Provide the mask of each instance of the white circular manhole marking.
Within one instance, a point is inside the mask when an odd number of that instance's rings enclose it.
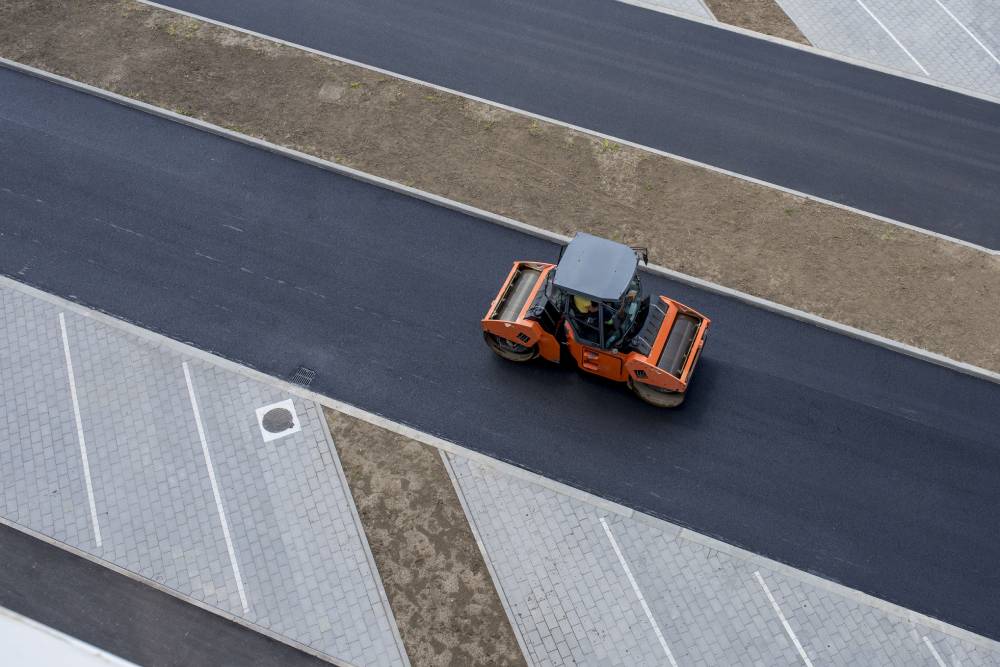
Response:
[[[266,443],[299,432],[301,427],[294,404],[291,398],[287,400],[257,408],[256,413],[258,424],[262,438]]]

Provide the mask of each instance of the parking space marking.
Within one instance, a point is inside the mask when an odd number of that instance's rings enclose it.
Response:
[[[81,455],[84,477],[96,546],[101,548],[102,540],[97,513],[87,450],[78,398],[77,390],[72,362],[64,313],[60,312],[58,317],[60,326],[68,376],[69,385]]]
[[[934,0],[948,16],[964,30],[990,57],[995,62],[1000,66],[1000,60],[966,25],[959,20],[941,0]]]
[[[249,607],[230,532],[209,449],[203,426],[189,367],[187,362],[183,362],[182,365],[198,433],[200,439],[209,477],[223,532],[240,599],[244,613],[249,613]]]
[[[880,19],[866,6],[862,0],[856,0],[858,3],[864,10],[890,37],[906,54],[920,69],[925,75],[929,76],[929,73],[915,57],[896,37]]]
[[[672,667],[678,667],[677,663],[643,595],[628,565],[610,528],[605,519],[601,516],[600,521],[615,553],[645,613],[653,628],[657,638],[667,657]]]
[[[936,649],[928,637],[926,635],[922,637],[923,641],[930,651],[940,667],[947,667],[946,663]]]
[[[812,663],[777,603],[762,577],[759,571],[755,571],[754,574],[769,600],[772,607],[778,616],[784,628],[800,655],[807,667],[813,667]]]

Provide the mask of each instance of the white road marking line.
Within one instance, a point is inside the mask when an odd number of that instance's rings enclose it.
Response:
[[[1000,65],[1000,59],[967,27],[939,0],[934,0],[949,16],[957,24],[991,57],[993,61]]]
[[[858,3],[871,17],[907,55],[920,69],[925,75],[929,76],[929,73],[917,59],[913,55],[896,37],[870,9],[860,0],[856,0]]]
[[[614,537],[610,528],[605,519],[601,516],[600,521],[605,531],[615,553],[647,617],[653,628],[657,638],[667,657],[672,667],[678,667],[677,663],[637,583]]]
[[[939,665],[941,667],[948,667],[946,663],[943,659],[927,636],[923,636],[923,641],[926,645]]]
[[[96,547],[102,547],[102,539],[98,519],[87,450],[82,424],[81,412],[79,407],[77,390],[72,362],[64,313],[60,312],[59,319],[72,402],[84,474],[85,483],[89,504]]]
[[[781,610],[772,594],[763,579],[759,571],[755,571],[754,574],[768,598],[772,607],[778,616],[787,633],[807,667],[814,667],[806,653],[804,649]]]
[[[207,442],[189,368],[187,362],[182,363],[183,368],[197,429],[201,443],[210,481],[231,563],[244,613],[248,613],[250,611],[229,528]]]

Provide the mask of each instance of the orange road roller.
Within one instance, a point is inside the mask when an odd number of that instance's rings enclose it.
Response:
[[[639,261],[646,262],[646,251],[580,232],[563,250],[557,264],[527,261],[516,261],[481,324],[485,341],[496,354],[510,361],[526,362],[539,357],[557,363],[572,359],[581,370],[624,383],[644,401],[660,407],[674,407],[682,404],[693,372],[703,347],[710,320],[700,313],[666,296],[644,297],[638,271]]]

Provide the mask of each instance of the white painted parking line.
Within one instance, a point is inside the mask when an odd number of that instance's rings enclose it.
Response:
[[[778,616],[786,632],[792,641],[802,659],[807,667],[813,667],[812,663],[777,603],[775,599],[764,581],[759,571],[755,571],[754,574],[769,600],[772,607]]]
[[[73,368],[64,313],[59,313],[59,321],[65,357],[71,396],[84,474],[85,485],[87,493],[96,547],[102,547],[102,539],[99,525],[86,445]]]
[[[924,74],[929,76],[929,73],[917,59],[913,55],[896,37],[874,13],[860,0],[856,0],[858,3],[864,10],[890,37],[906,54],[920,69]]]
[[[187,362],[182,362],[183,369],[197,429],[201,443],[210,481],[220,520],[239,595],[244,613],[249,613],[249,607],[230,532],[228,523],[203,426],[190,371]]]
[[[930,651],[933,656],[940,667],[948,667],[946,663],[943,659],[927,636],[922,636],[923,641]]]
[[[605,519],[601,516],[600,521],[605,531],[615,553],[648,619],[652,626],[657,638],[667,657],[672,667],[678,667],[677,663],[632,573],[616,541],[610,528]]]
[[[1000,65],[1000,60],[973,32],[952,13],[948,7],[939,0],[935,0],[939,7],[972,38],[976,43],[980,47],[988,54],[993,61]]]

